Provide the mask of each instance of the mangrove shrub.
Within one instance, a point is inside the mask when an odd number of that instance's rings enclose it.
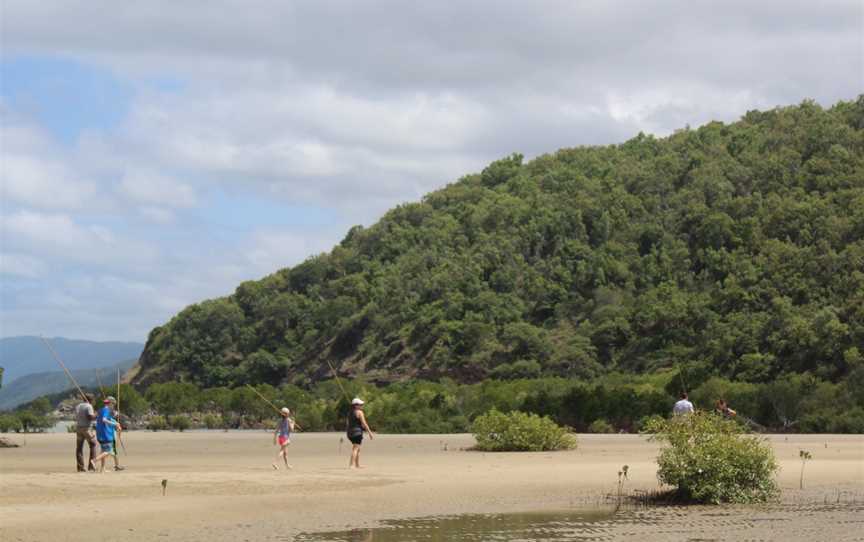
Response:
[[[676,416],[669,419],[652,418],[646,425],[646,432],[653,434],[651,438],[664,444],[657,459],[658,465],[658,479],[663,483],[675,486],[679,497],[688,501],[713,504],[766,502],[775,499],[779,491],[774,477],[778,468],[772,449],[762,438],[744,434],[739,424],[711,413],[698,412],[692,415]]]
[[[551,419],[533,414],[516,411],[505,414],[493,409],[489,412],[476,418],[472,426],[472,431],[477,442],[477,449],[485,451],[547,451],[573,449],[577,446],[576,438],[568,433],[566,429],[555,424]]]

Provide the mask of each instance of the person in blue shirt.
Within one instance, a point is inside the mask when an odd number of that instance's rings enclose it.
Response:
[[[113,405],[117,402],[114,398],[109,396],[103,400],[104,405],[100,410],[97,416],[96,423],[96,436],[101,448],[101,453],[95,458],[91,462],[95,468],[96,461],[100,461],[100,472],[104,472],[105,462],[105,458],[110,455],[114,458],[115,468],[118,466],[116,452],[114,445],[115,432],[123,431],[121,425],[113,416]]]

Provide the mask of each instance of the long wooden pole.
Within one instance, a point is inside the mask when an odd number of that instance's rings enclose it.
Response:
[[[120,424],[120,371],[118,367],[117,372],[117,395],[116,399],[117,415],[117,420]],[[125,445],[122,438],[122,430],[117,433],[119,442],[124,453],[124,455],[128,455]]]
[[[67,376],[73,384],[81,396],[84,401],[87,401],[87,397],[81,388],[75,380],[71,373],[62,361],[59,356],[48,341],[48,340],[40,336],[42,340],[51,353],[54,358],[64,371]]]
[[[96,373],[97,381],[100,391],[102,395],[102,399],[105,399],[108,395],[103,385],[103,383],[101,379],[101,373],[100,369],[96,369]]]
[[[328,365],[330,368],[334,376],[337,383],[346,399],[350,404],[351,398],[347,393],[341,382],[335,369],[328,359],[326,360]]]
[[[270,401],[262,394],[252,386],[249,383],[245,385],[251,390],[270,406],[278,413],[281,415],[281,409],[279,408]],[[294,419],[294,423],[298,429],[302,429],[299,423],[298,423]]]
[[[687,383],[684,376],[683,366],[680,361],[679,363],[678,361],[678,366],[679,378],[681,382],[682,387],[682,391],[689,394]]]
[[[96,369],[97,382],[102,396],[103,400],[108,397],[108,395],[101,379],[101,369]],[[129,454],[126,450],[125,444],[122,439],[122,431],[116,433],[117,439],[125,456]],[[115,404],[117,412],[117,422],[120,423],[119,416],[120,416],[119,397],[119,374],[118,375],[118,397]]]
[[[281,414],[281,409],[278,408],[257,390],[252,386],[250,384],[246,384],[246,386],[250,389],[264,401],[276,411],[276,412]]]

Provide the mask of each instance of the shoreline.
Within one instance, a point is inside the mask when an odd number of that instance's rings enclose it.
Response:
[[[269,433],[253,431],[225,432],[127,432],[128,454],[120,458],[127,471],[80,475],[74,472],[74,434],[27,435],[25,447],[0,450],[0,476],[4,489],[0,498],[0,530],[3,540],[88,540],[94,536],[115,538],[120,531],[125,541],[164,540],[288,540],[298,533],[373,527],[389,520],[470,513],[478,514],[562,510],[604,504],[605,495],[616,491],[618,470],[626,463],[631,474],[624,491],[657,489],[655,457],[658,447],[639,435],[579,435],[579,447],[574,451],[524,453],[460,451],[474,443],[470,435],[383,435],[364,441],[360,471],[347,469],[349,446],[341,433],[302,433],[295,435],[288,457],[295,469],[274,471],[270,465],[276,453]],[[864,503],[864,435],[769,435],[781,469],[778,479],[782,492],[782,506],[814,506],[839,499],[846,504]],[[815,456],[806,466],[804,491],[798,489],[800,471],[799,448],[808,450]],[[162,479],[168,480],[166,497],[161,496]]]

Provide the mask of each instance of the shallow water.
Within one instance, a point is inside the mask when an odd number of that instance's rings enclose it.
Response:
[[[294,540],[308,542],[356,542],[437,541],[453,540],[476,541],[507,541],[588,540],[596,536],[593,525],[613,519],[613,510],[598,509],[596,510],[549,512],[536,512],[505,514],[477,514],[424,518],[384,522],[383,527],[336,532],[301,534]]]
[[[516,542],[630,540],[650,541],[741,540],[798,540],[812,542],[818,540],[864,540],[864,503],[826,504],[715,507],[681,506],[658,507],[623,510],[617,513],[609,509],[505,514],[477,514],[424,518],[383,522],[380,527],[331,532],[303,533],[293,540],[308,542],[329,542],[488,541]]]

